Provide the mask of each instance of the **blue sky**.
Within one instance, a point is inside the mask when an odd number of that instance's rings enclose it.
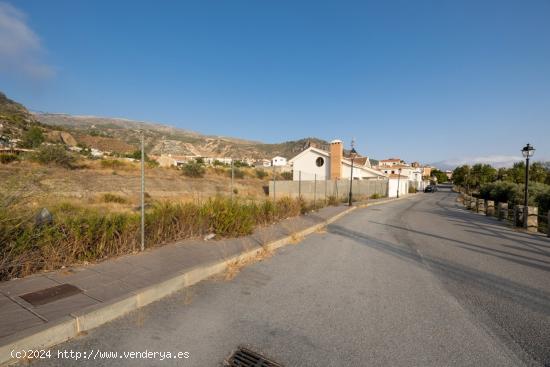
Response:
[[[161,122],[209,134],[224,135],[275,143],[309,136],[350,141],[353,136],[360,151],[376,158],[395,156],[425,162],[448,160],[509,160],[528,141],[537,148],[536,158],[550,159],[550,1],[329,1],[123,1],[63,1],[23,0],[0,3],[0,90],[34,110],[119,117]]]

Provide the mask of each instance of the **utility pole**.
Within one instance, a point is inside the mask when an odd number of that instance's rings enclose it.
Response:
[[[141,251],[144,251],[145,245],[145,189],[144,166],[145,155],[144,150],[144,134],[142,129],[141,134]]]

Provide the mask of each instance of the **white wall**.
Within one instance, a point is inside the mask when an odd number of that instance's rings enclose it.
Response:
[[[399,180],[397,178],[390,178],[389,180],[388,191],[388,197],[397,197],[397,193],[398,181],[399,181],[399,195],[400,197],[406,195],[408,195],[409,181],[405,178],[404,180],[403,177]]]
[[[312,150],[308,150],[310,151],[305,151],[303,155],[294,159],[293,164],[293,180],[299,180],[300,170],[301,172],[301,180],[315,180],[315,173],[317,176],[317,180],[324,180],[328,178],[330,174],[329,168],[330,164],[330,158]],[[318,157],[323,158],[324,164],[320,167],[316,166],[316,161]]]

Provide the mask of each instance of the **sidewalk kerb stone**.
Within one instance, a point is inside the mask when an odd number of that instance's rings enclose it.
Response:
[[[35,350],[46,349],[54,345],[62,343],[77,336],[78,332],[77,323],[75,318],[69,316],[65,316],[60,319],[27,329],[14,334],[5,338],[6,342],[0,346],[0,365],[15,363],[11,356],[11,351]]]

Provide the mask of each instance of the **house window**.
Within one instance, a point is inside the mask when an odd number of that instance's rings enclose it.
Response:
[[[324,164],[324,159],[322,157],[318,157],[316,160],[316,164],[318,167],[322,167]]]

